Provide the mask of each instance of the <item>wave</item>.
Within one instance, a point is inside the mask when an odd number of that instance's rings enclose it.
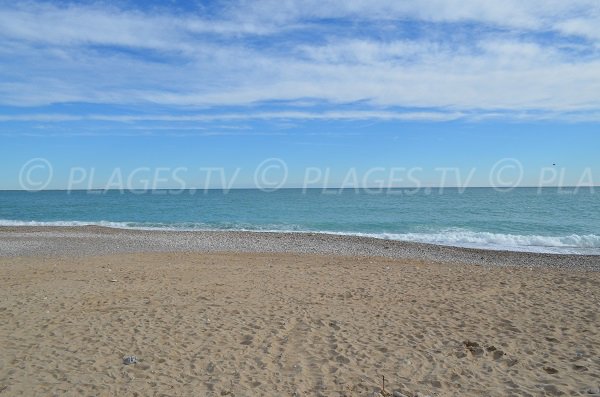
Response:
[[[91,226],[99,226],[115,228],[135,228],[134,223],[130,222],[121,222],[99,221],[94,222],[78,221],[30,221],[10,220],[0,219],[0,226],[15,227],[55,227]]]
[[[180,231],[243,231],[266,232],[277,232],[294,233],[298,232],[319,233],[311,230],[305,229],[297,225],[275,224],[266,224],[260,225],[248,223],[228,223],[214,224],[195,222],[172,223],[150,222],[125,222],[103,221],[27,221],[0,219],[0,227],[72,227],[95,226],[120,229],[145,230]]]
[[[286,233],[314,233],[355,236],[441,245],[483,249],[551,253],[588,254],[600,254],[600,236],[592,234],[582,235],[573,234],[561,236],[525,235],[472,231],[467,229],[450,228],[428,233],[372,233],[345,231],[321,230],[311,230],[295,225],[281,225],[225,224],[217,226],[213,224],[197,223],[150,223],[146,222],[78,221],[25,221],[0,219],[0,226],[22,227],[29,226],[58,226],[62,227],[85,226],[97,226],[122,229],[150,230],[191,231],[244,231]]]
[[[526,251],[531,252],[596,254],[600,253],[600,236],[592,234],[584,235],[573,234],[562,236],[522,235],[485,232],[479,232],[457,229],[448,229],[433,233],[382,233],[376,234],[362,233],[358,235],[395,240],[416,242],[441,245],[516,251]]]

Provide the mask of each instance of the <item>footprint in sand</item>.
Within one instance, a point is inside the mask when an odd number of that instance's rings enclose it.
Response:
[[[514,366],[519,360],[512,358],[507,358],[506,354],[503,350],[497,349],[494,345],[490,345],[484,349],[479,343],[471,341],[464,341],[463,344],[467,350],[471,353],[472,357],[480,358],[488,355],[488,353],[491,353],[493,359],[496,361],[503,359],[503,363],[509,367]],[[455,357],[462,358],[467,357],[464,352],[458,352]]]
[[[487,352],[488,352],[492,353],[494,360],[498,360],[502,358],[507,354],[501,350],[497,349],[496,347],[492,345],[493,346],[489,346],[486,348]]]
[[[253,336],[251,335],[245,335],[241,343],[242,345],[246,345],[247,346],[252,344],[253,340]]]
[[[463,343],[467,349],[468,350],[470,351],[472,355],[476,357],[480,357],[483,356],[484,352],[483,348],[476,342],[468,341],[464,341]]]

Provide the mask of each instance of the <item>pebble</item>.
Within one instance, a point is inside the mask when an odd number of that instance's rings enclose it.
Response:
[[[137,357],[135,356],[126,356],[124,357],[123,358],[123,364],[128,365],[132,364],[136,364],[138,361]]]

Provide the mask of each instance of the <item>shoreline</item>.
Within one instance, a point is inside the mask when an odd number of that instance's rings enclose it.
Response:
[[[202,253],[278,253],[309,254],[358,257],[377,257],[393,259],[419,260],[430,262],[490,266],[504,266],[558,268],[577,270],[600,271],[600,255],[585,255],[492,250],[449,246],[357,236],[298,232],[290,233],[278,232],[230,231],[177,231],[121,229],[97,226],[0,226],[0,257],[33,256],[92,256],[125,253],[161,252],[166,253],[179,252]]]

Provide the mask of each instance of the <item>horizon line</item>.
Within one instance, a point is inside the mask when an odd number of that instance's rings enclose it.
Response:
[[[580,186],[574,185],[566,185],[564,186],[556,185],[550,186],[517,186],[513,187],[505,186],[422,186],[418,187],[414,186],[374,187],[363,186],[349,187],[282,187],[274,189],[253,187],[210,188],[156,188],[152,189],[148,188],[125,188],[121,189],[115,188],[105,189],[101,188],[81,189],[46,189],[38,190],[16,189],[4,189],[0,188],[0,192],[27,192],[31,193],[48,192],[68,192],[73,191],[80,192],[117,191],[121,192],[125,191],[138,192],[167,191],[205,191],[209,190],[216,191],[245,190],[257,190],[269,193],[279,190],[379,190],[402,189],[411,190],[434,189],[492,189],[504,191],[516,189],[579,189],[600,188],[600,185],[584,185]]]

